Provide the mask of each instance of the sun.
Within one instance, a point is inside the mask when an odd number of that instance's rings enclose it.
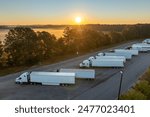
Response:
[[[81,17],[76,17],[75,20],[76,23],[80,24],[82,21]]]

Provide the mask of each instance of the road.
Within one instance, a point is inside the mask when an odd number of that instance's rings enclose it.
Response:
[[[112,100],[117,99],[118,90],[120,81],[120,75],[119,71],[122,70],[124,71],[122,88],[121,92],[125,92],[126,91],[138,80],[139,76],[143,74],[146,69],[150,66],[150,53],[140,53],[138,56],[134,56],[131,60],[127,61],[125,65],[125,68],[121,69],[107,68],[96,68],[96,80],[93,81],[77,79],[75,85],[67,86],[52,86],[30,85],[18,85],[14,83],[16,77],[18,77],[21,73],[26,72],[24,71],[0,77],[0,99],[3,100],[3,99],[8,100],[38,100],[36,99],[43,100]],[[100,52],[106,51],[115,48],[110,48],[105,50],[88,54],[71,59],[54,64],[48,65],[43,66],[35,68],[31,68],[27,70],[26,71],[51,71],[62,68],[78,68],[79,63],[85,59]],[[131,45],[137,42],[131,42],[115,47],[116,48],[123,48],[128,46]]]

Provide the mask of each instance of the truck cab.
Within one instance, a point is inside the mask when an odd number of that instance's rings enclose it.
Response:
[[[90,67],[90,61],[88,60],[84,60],[81,64],[80,62],[80,67]]]
[[[97,56],[105,56],[105,53],[98,53]]]
[[[96,59],[96,57],[92,56],[87,59],[90,61]]]
[[[145,39],[142,43],[150,44],[150,39],[148,38],[149,39]]]
[[[15,82],[18,84],[21,84],[29,82],[28,81],[28,77],[29,73],[27,72],[24,73],[20,75],[20,76],[16,78]]]

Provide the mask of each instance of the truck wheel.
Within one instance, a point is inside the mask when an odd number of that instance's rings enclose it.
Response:
[[[66,86],[64,84],[60,84],[60,86]]]
[[[70,84],[65,84],[66,87],[70,86],[68,85]]]

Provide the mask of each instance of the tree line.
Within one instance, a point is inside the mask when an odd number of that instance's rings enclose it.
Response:
[[[110,45],[118,43],[125,41],[150,37],[150,25],[134,25],[125,27],[121,32],[115,31],[113,31],[113,30],[108,33],[104,33],[103,31],[95,29],[96,28],[89,27],[89,25],[78,25],[80,26],[66,27],[64,30],[63,36],[59,38],[56,38],[56,36],[47,32],[43,31],[44,32],[36,32],[30,28],[28,27],[17,27],[9,30],[9,31],[3,43],[0,40],[0,67],[19,66],[29,65],[33,65],[38,63],[47,59],[56,58],[54,57],[70,54],[83,53]]]

